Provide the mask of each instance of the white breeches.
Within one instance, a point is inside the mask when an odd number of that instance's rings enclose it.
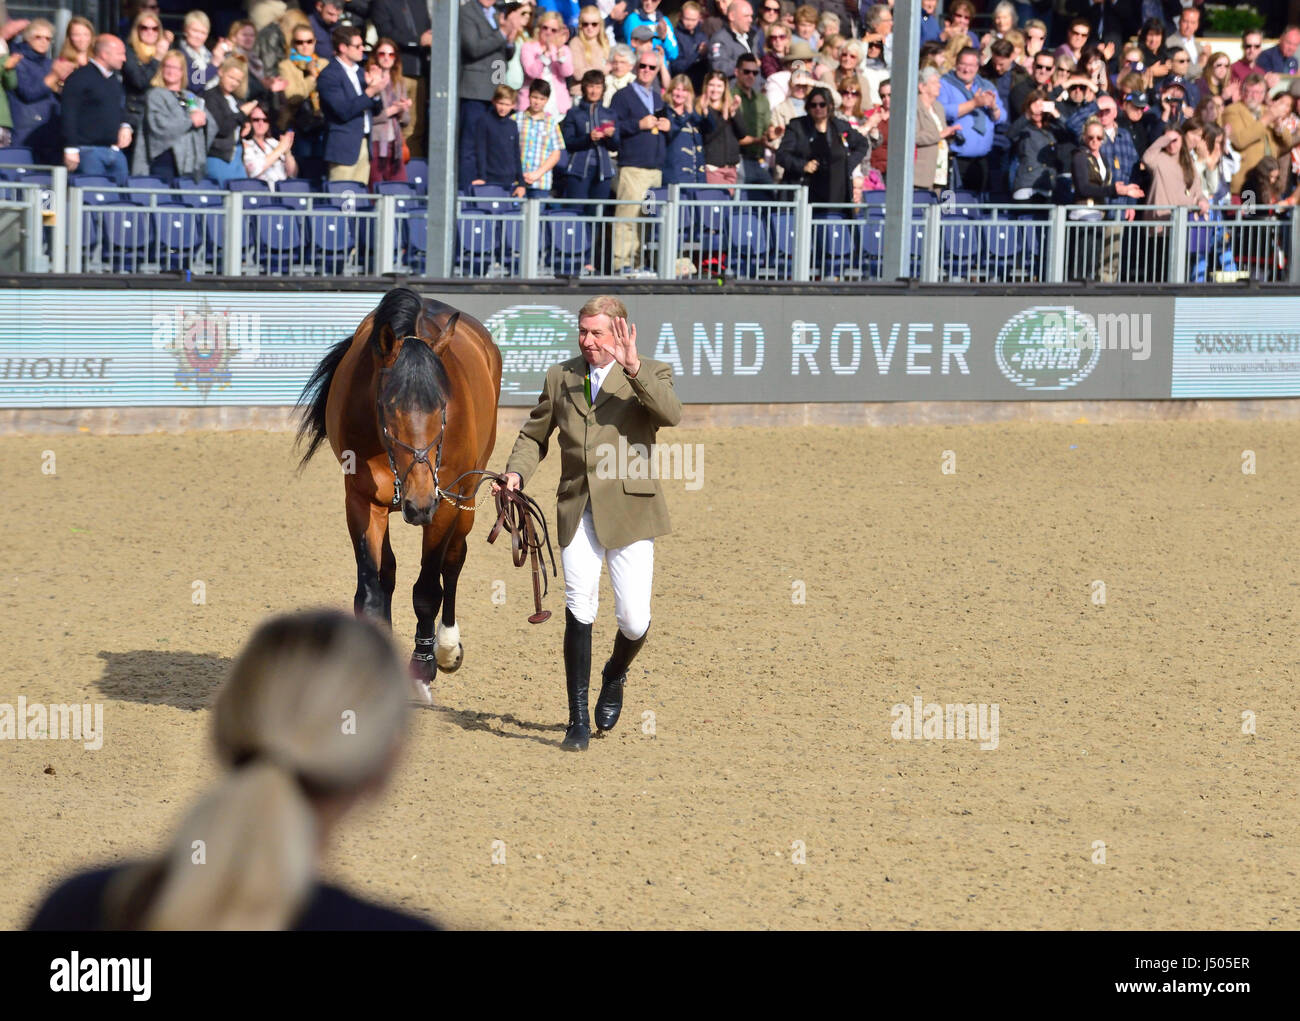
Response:
[[[631,640],[639,639],[649,627],[653,568],[654,539],[643,539],[625,546],[606,550],[597,540],[589,506],[585,511],[572,543],[562,549],[562,564],[564,569],[566,606],[580,623],[593,623],[596,617],[602,561],[607,562],[614,594],[617,623],[624,636]]]

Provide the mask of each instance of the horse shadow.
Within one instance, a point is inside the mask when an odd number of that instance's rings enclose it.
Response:
[[[457,709],[449,706],[416,704],[416,708],[441,714],[451,722],[467,731],[484,731],[499,737],[531,741],[550,747],[558,746],[566,729],[565,724],[544,724],[521,720],[510,713],[501,714]],[[504,727],[514,727],[520,730],[560,734],[560,739],[549,739],[530,733],[514,733]]]
[[[231,665],[231,658],[209,654],[164,650],[136,650],[123,652],[99,651],[98,656],[105,664],[105,669],[96,686],[106,696],[117,700],[153,705],[167,705],[184,710],[200,710],[209,708]]]

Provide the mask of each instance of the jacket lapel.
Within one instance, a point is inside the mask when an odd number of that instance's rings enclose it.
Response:
[[[592,405],[593,412],[610,396],[631,388],[621,365],[615,362],[611,366]]]

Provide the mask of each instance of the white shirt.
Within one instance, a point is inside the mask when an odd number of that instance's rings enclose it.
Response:
[[[589,364],[588,368],[591,384],[591,393],[592,403],[594,404],[604,380],[612,369],[616,363],[612,358],[609,363],[603,367],[597,367]]]
[[[357,95],[362,95],[364,90],[361,84],[357,65],[346,62],[340,59],[339,62],[344,68],[350,80],[353,85]],[[364,116],[364,125],[363,130],[364,134],[369,135],[371,130],[371,120],[369,112],[366,112]]]

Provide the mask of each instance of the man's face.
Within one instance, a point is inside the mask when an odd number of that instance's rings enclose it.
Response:
[[[585,360],[594,367],[604,367],[613,360],[613,355],[601,345],[611,345],[613,341],[612,324],[609,315],[599,314],[584,317],[579,320],[578,329],[579,346]]]
[[[736,74],[737,84],[748,91],[753,89],[759,69],[759,63],[752,61],[746,61],[737,63]]]
[[[1243,97],[1248,106],[1254,109],[1257,109],[1262,106],[1267,88],[1265,83],[1260,82],[1248,85],[1243,90]]]
[[[968,54],[958,60],[955,70],[958,78],[963,82],[968,85],[975,79],[978,69],[978,58],[974,55]]]
[[[1055,70],[1055,60],[1049,55],[1041,53],[1035,57],[1033,65],[1033,76],[1036,82],[1044,85],[1049,83]]]
[[[888,35],[892,32],[893,22],[893,13],[886,8],[883,8],[876,27],[874,33],[880,35]]]
[[[1256,33],[1245,36],[1243,43],[1243,59],[1249,64],[1253,65],[1262,48],[1262,35]]]
[[[353,63],[360,63],[364,57],[364,46],[361,35],[357,34],[352,36],[347,45],[340,48],[340,53]]]
[[[658,74],[659,66],[657,54],[652,45],[638,54],[636,69],[636,80],[643,85],[649,85],[655,80]]]
[[[1200,12],[1195,8],[1183,9],[1178,22],[1179,35],[1186,39],[1192,38],[1199,27]]]
[[[701,20],[700,15],[696,10],[683,10],[681,14],[680,24],[682,28],[689,32],[693,32]]]
[[[727,14],[730,26],[736,32],[747,33],[751,26],[753,18],[752,6],[745,0],[733,0],[727,10]]]
[[[1289,58],[1295,54],[1300,45],[1300,32],[1294,31],[1289,31],[1279,41],[1279,45],[1282,55]]]
[[[1099,118],[1106,129],[1114,127],[1117,108],[1113,100],[1107,99],[1098,101],[1098,114]]]
[[[1071,48],[1075,50],[1081,49],[1087,42],[1090,31],[1087,27],[1081,25],[1071,26],[1068,32],[1068,42]]]
[[[1140,121],[1145,111],[1142,107],[1130,102],[1125,102],[1123,109],[1126,117],[1133,122]]]
[[[1000,76],[1007,73],[1014,62],[1014,56],[1001,57],[993,54],[992,61],[996,73]]]
[[[119,40],[114,40],[105,47],[100,58],[106,67],[112,71],[121,71],[125,61],[125,44]]]
[[[924,13],[932,16],[937,8],[937,0],[922,0],[921,6]]]
[[[1190,58],[1186,51],[1179,50],[1172,56],[1171,60],[1172,70],[1174,74],[1187,76],[1190,65]]]
[[[1166,119],[1176,116],[1181,112],[1185,99],[1185,94],[1179,89],[1173,89],[1168,91],[1161,96],[1162,111]]]
[[[341,16],[341,9],[335,3],[318,3],[317,8],[318,13],[323,24],[328,27],[337,24]]]
[[[884,111],[888,112],[890,108],[891,86],[885,86],[878,89],[881,105]]]

